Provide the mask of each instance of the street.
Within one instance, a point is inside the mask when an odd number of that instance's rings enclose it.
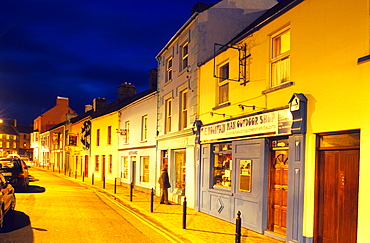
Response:
[[[32,177],[32,181],[27,192],[16,192],[17,203],[15,212],[6,216],[3,229],[0,235],[0,242],[23,242],[21,243],[33,242],[37,243],[42,242],[172,242],[163,233],[147,224],[142,220],[108,198],[104,195],[76,183],[46,172],[31,168],[29,170]]]

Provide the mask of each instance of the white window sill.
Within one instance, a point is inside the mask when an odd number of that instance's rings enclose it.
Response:
[[[285,83],[272,87],[266,90],[262,91],[262,94],[265,94],[276,91],[281,89],[286,88],[290,86],[294,85],[294,82],[285,82]]]

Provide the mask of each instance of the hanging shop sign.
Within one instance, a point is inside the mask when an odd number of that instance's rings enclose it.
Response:
[[[290,134],[291,132],[292,119],[292,115],[289,109],[277,110],[279,111],[268,112],[261,114],[231,120],[209,125],[205,125],[200,128],[200,140],[203,141],[219,139],[236,137],[243,136],[253,136],[265,134],[273,134],[277,135]]]

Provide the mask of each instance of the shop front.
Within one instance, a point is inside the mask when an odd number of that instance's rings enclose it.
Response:
[[[296,93],[287,106],[242,117],[230,119],[211,124],[202,125],[199,130],[200,151],[200,173],[198,193],[199,210],[230,222],[234,223],[238,211],[241,211],[242,226],[257,232],[266,234],[279,239],[298,242],[301,235],[303,211],[303,202],[305,131],[306,98],[302,95]]]

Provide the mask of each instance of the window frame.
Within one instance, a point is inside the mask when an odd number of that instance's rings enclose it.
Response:
[[[126,120],[128,121],[125,121],[125,125],[126,139],[125,143],[129,143],[130,135],[130,120]]]
[[[111,145],[112,143],[112,126],[108,126],[107,131],[107,145]]]
[[[169,133],[171,132],[172,120],[172,103],[173,99],[171,98],[167,99],[166,98],[165,105],[165,134]]]
[[[270,86],[275,87],[286,83],[291,81],[290,74],[290,61],[291,39],[290,34],[291,32],[290,27],[287,27],[271,35],[271,45],[270,68]],[[289,34],[289,46],[288,50],[282,52],[282,42],[281,37],[285,35],[285,34]],[[279,72],[284,74],[278,79],[277,75],[278,70],[284,70]],[[285,64],[285,68],[281,67]],[[281,66],[279,69],[279,65]]]
[[[97,129],[96,132],[96,146],[100,146],[100,129]]]
[[[165,81],[166,83],[172,81],[173,73],[173,58],[171,55],[170,57],[166,59],[166,77]]]
[[[217,100],[217,105],[223,104],[229,102],[229,87],[230,67],[230,63],[228,62],[222,63],[224,64],[219,65],[218,70],[219,76],[217,79],[217,95],[218,93]],[[227,72],[225,72],[226,66],[227,68]],[[225,97],[224,93],[225,95],[226,93],[226,99]]]
[[[211,168],[210,188],[213,189],[227,190],[231,191],[232,190],[233,180],[235,180],[235,178],[233,178],[233,171],[235,166],[233,163],[233,155],[232,148],[233,146],[231,142],[225,142],[227,143],[222,143],[214,144],[211,146],[212,150]],[[222,164],[225,168],[217,169],[224,173],[224,174],[220,174],[221,176],[220,184],[217,183],[216,172],[216,161],[219,157],[219,155],[221,155],[225,154],[225,159],[229,159],[229,163],[228,168],[230,176],[228,177],[227,176],[223,177],[221,177],[226,174],[226,166],[226,165]],[[223,182],[224,178],[231,178],[230,179],[230,180]],[[230,185],[225,186],[223,183],[227,184],[228,183]],[[221,162],[218,159],[217,163]]]
[[[141,124],[141,141],[143,142],[147,141],[148,135],[148,115],[144,115],[143,117],[142,115]]]
[[[188,125],[188,95],[189,93],[187,89],[184,90],[179,93],[181,94],[180,99],[180,130],[186,129]]]
[[[95,155],[95,165],[94,172],[99,172],[100,168],[100,156],[99,155]]]
[[[141,167],[140,174],[140,182],[143,183],[149,183],[150,175],[150,157],[148,156],[140,156],[140,169]]]
[[[181,46],[181,71],[186,69],[189,65],[189,42],[188,41],[184,42]]]

